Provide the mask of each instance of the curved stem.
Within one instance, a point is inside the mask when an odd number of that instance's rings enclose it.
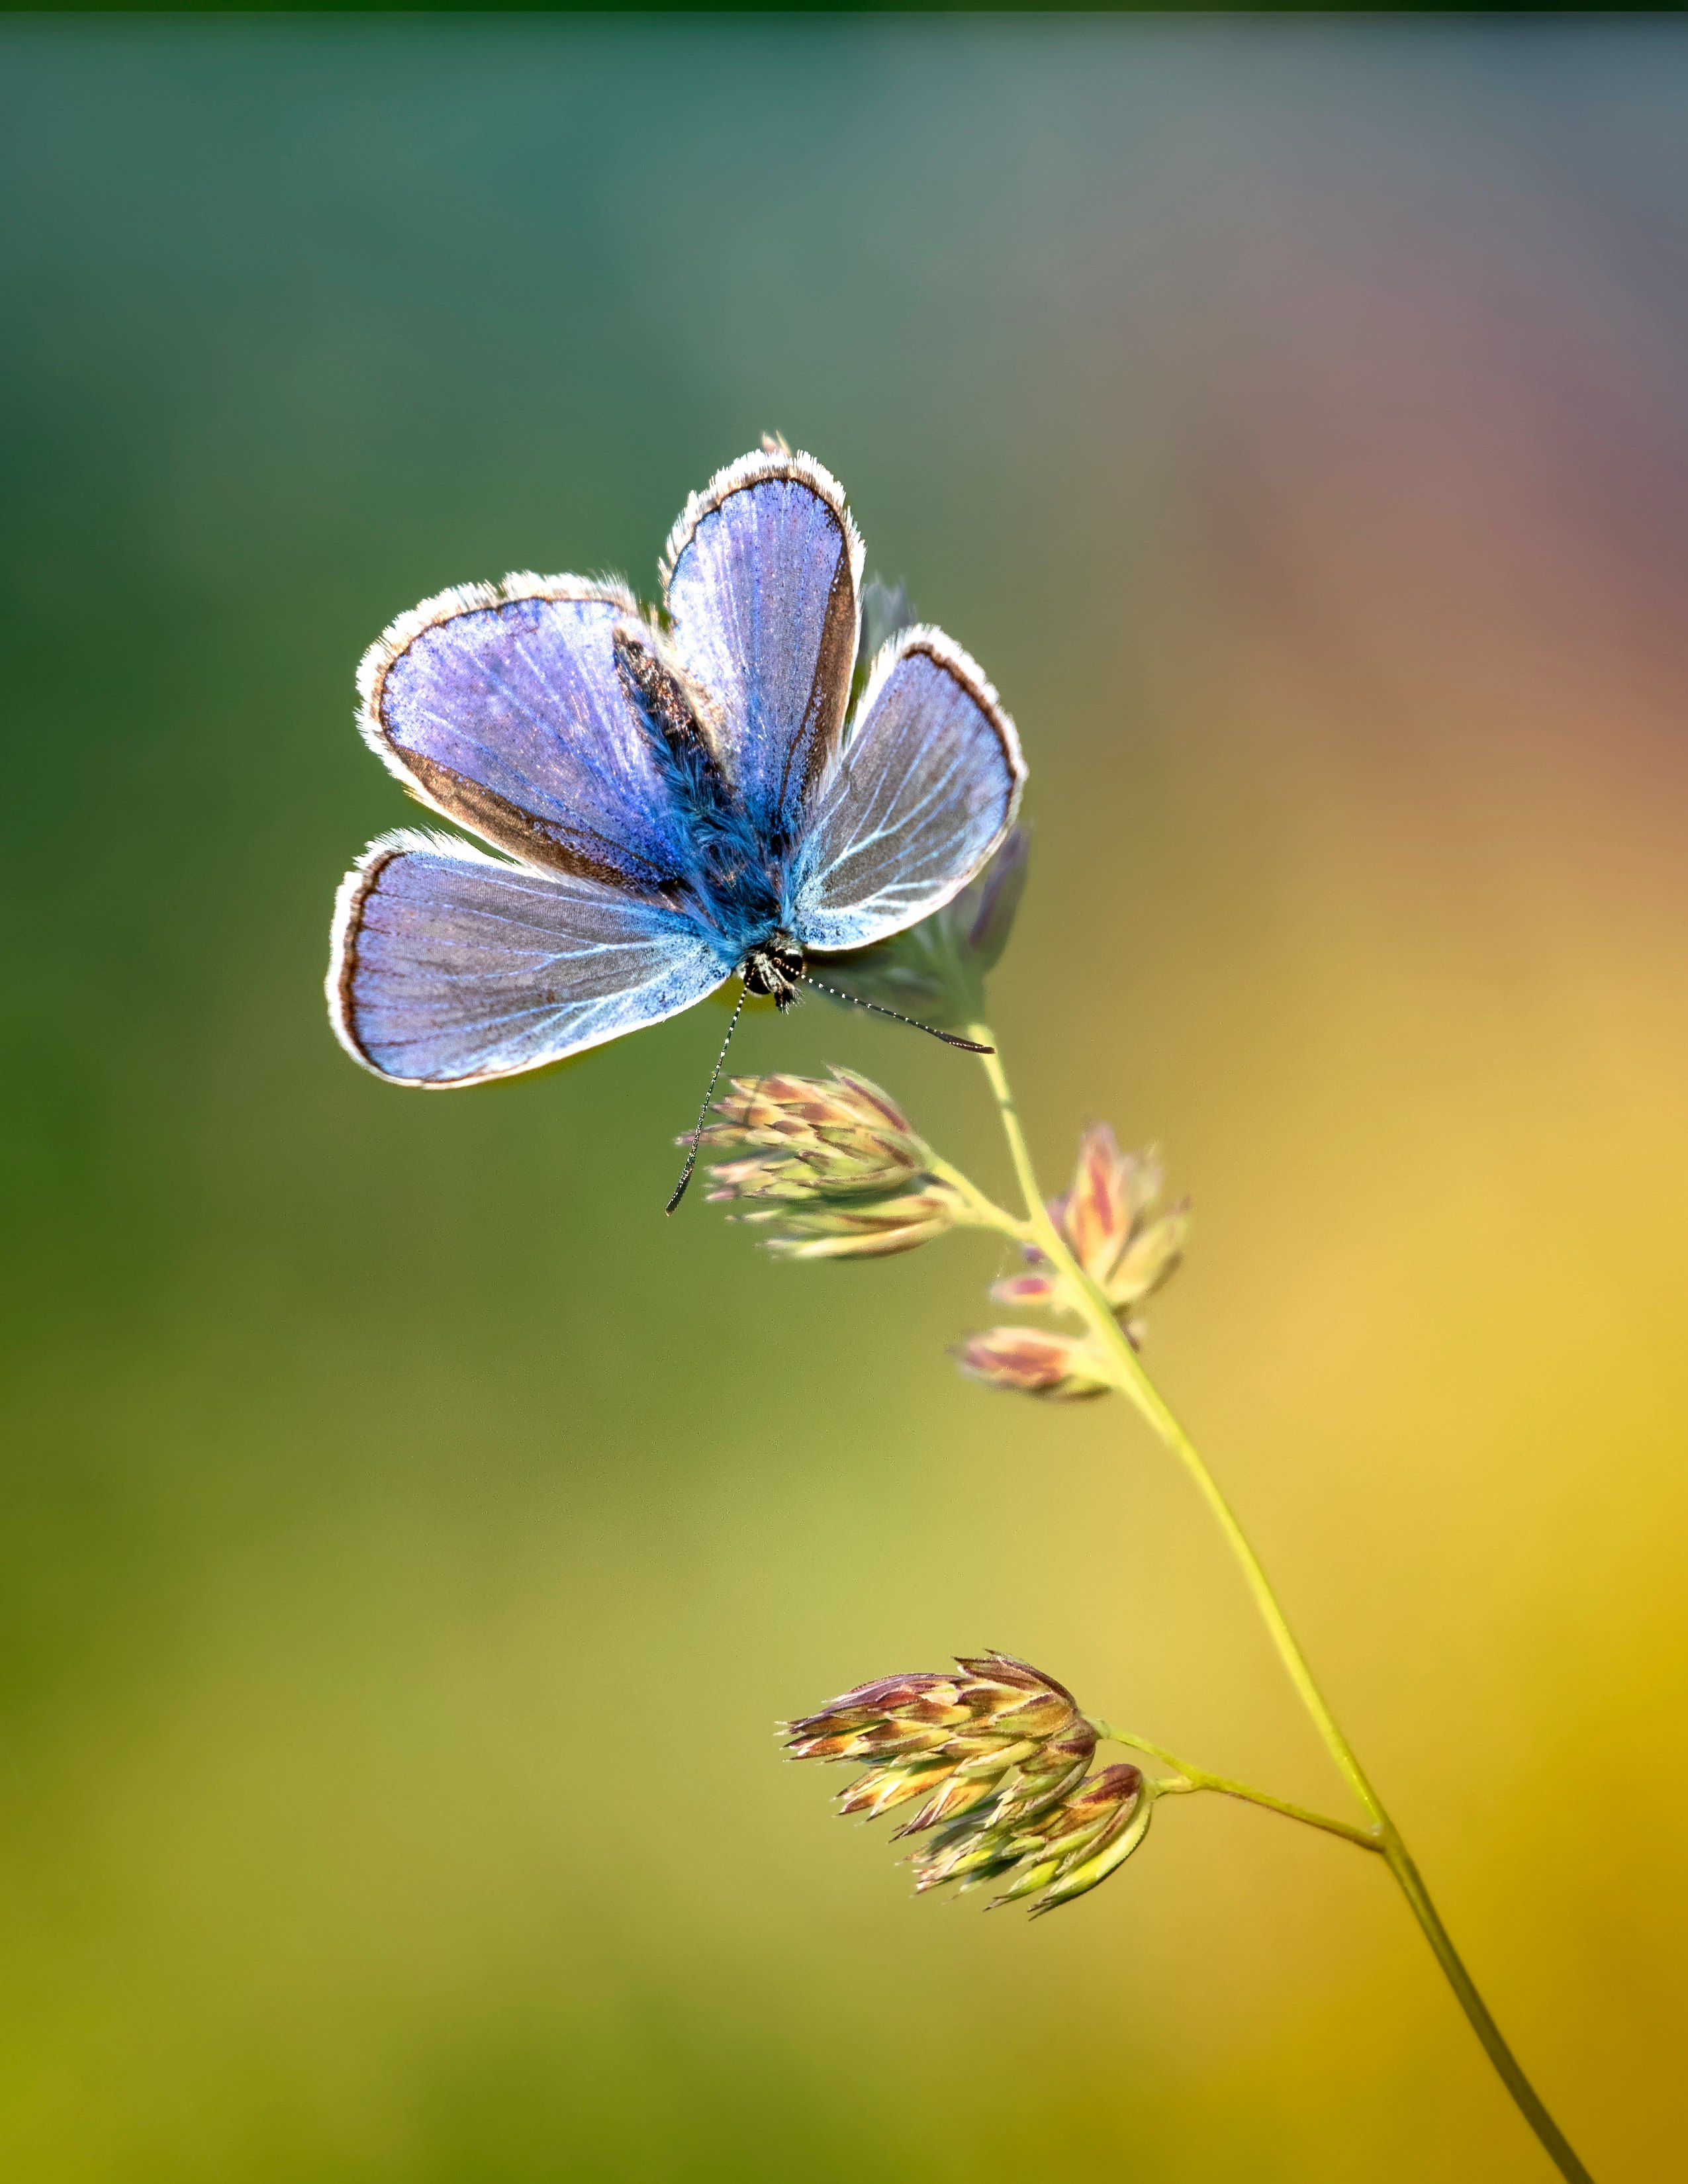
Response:
[[[969,1209],[965,1217],[968,1224],[1002,1233],[1021,1245],[1033,1240],[1030,1224],[1011,1215],[977,1187],[967,1175],[946,1161],[934,1154],[928,1158],[928,1167],[929,1173],[950,1185]]]
[[[1375,1822],[1385,1821],[1384,1808],[1337,1724],[1278,1602],[1265,1572],[1234,1512],[1189,1437],[1154,1385],[1105,1296],[1069,1251],[1042,1198],[1000,1055],[993,1051],[981,1057],[995,1095],[1036,1243],[1067,1279],[1093,1331],[1107,1351],[1122,1390],[1130,1396],[1162,1440],[1184,1464],[1234,1552],[1287,1672],[1339,1767]],[[973,1025],[970,1032],[981,1037],[988,1028]]]
[[[1386,1860],[1482,2046],[1513,2098],[1563,2176],[1572,2184],[1592,2184],[1592,2179],[1526,2077],[1459,1956],[1397,1831],[1389,1825],[1384,1849]]]
[[[1592,2184],[1592,2179],[1525,2077],[1456,1951],[1406,1847],[1325,1700],[1252,1546],[1204,1460],[1150,1379],[1102,1292],[1070,1252],[1043,1199],[994,1034],[988,1025],[974,1024],[968,1035],[988,1050],[980,1058],[993,1089],[1036,1245],[1065,1278],[1092,1332],[1109,1356],[1120,1390],[1130,1396],[1162,1440],[1183,1465],[1228,1543],[1286,1671],[1333,1758],[1374,1824],[1373,1831],[1354,1830],[1354,1836],[1381,1852],[1474,2030],[1517,2105],[1568,2184]],[[1281,1804],[1215,1780],[1212,1786],[1284,1809]],[[1342,1833],[1343,1824],[1322,1823]]]
[[[1379,1832],[1319,1813],[1233,1779],[1222,1776],[1181,1758],[1162,1747],[1099,1721],[1094,1724],[1100,1737],[1152,1755],[1173,1768],[1183,1780],[1162,1786],[1164,1791],[1214,1791],[1261,1807],[1350,1841],[1368,1851],[1385,1854],[1385,1845]]]

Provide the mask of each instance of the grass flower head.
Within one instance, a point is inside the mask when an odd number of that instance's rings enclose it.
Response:
[[[795,1258],[875,1257],[907,1251],[972,1217],[969,1202],[889,1096],[855,1072],[835,1068],[827,1080],[782,1074],[735,1079],[699,1141],[706,1148],[742,1156],[712,1166],[710,1198],[747,1206],[737,1217],[767,1229],[763,1240],[776,1254]]]

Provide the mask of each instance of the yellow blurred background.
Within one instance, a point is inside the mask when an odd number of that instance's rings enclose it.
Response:
[[[721,1019],[704,1010],[549,1080],[439,1099],[380,1086],[333,1045],[319,998],[333,884],[404,802],[350,727],[356,658],[392,615],[445,583],[522,567],[626,570],[643,591],[685,491],[774,427],[843,476],[877,568],[981,657],[1018,718],[1032,767],[1033,878],[994,1011],[1050,1189],[1090,1118],[1161,1147],[1198,1213],[1189,1263],[1154,1311],[1148,1360],[1234,1497],[1501,2025],[1601,2184],[1674,2174],[1685,2127],[1684,1265],[1688,1263],[1687,49],[1679,23],[9,20],[0,32],[5,715],[4,1506],[0,1513],[0,2165],[31,2184],[741,2180],[1531,2180],[1547,2176],[1379,1868],[1263,1814],[1186,1800],[1106,1890],[1046,1921],[912,1901],[887,1842],[828,1816],[839,1774],[778,1765],[772,1724],[859,1680],[992,1643],[1029,1655],[1114,1720],[1295,1797],[1342,1802],[1191,1493],[1119,1403],[1045,1409],[961,1383],[944,1346],[990,1318],[995,1248],[966,1237],[878,1266],[777,1267],[699,1201],[660,1212]],[[859,1067],[982,1179],[1008,1185],[978,1071],[927,1040],[815,1007],[747,1023],[740,1067]]]

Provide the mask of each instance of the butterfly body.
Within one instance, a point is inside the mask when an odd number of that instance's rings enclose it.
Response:
[[[779,834],[760,831],[727,772],[710,697],[660,655],[655,631],[627,625],[616,629],[612,641],[617,674],[649,733],[679,817],[688,866],[684,879],[671,884],[671,898],[682,902],[699,922],[720,935],[724,953],[740,973],[785,931],[789,845]],[[772,993],[773,987],[760,984],[753,990]]]
[[[334,1028],[354,1057],[388,1080],[442,1089],[532,1069],[687,1008],[730,978],[789,1006],[812,956],[863,947],[931,914],[972,878],[1012,823],[1024,772],[1013,727],[980,669],[937,630],[906,629],[880,651],[853,719],[845,719],[860,629],[861,543],[835,481],[811,459],[782,450],[741,459],[689,501],[665,554],[665,611],[649,615],[620,583],[527,575],[439,594],[393,625],[363,663],[361,732],[414,797],[478,838],[398,833],[375,842],[340,890],[327,992]]]

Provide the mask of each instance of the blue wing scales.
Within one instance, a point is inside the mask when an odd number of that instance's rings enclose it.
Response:
[[[612,641],[617,625],[640,620],[636,601],[621,585],[576,577],[510,576],[501,588],[471,584],[438,595],[397,621],[366,655],[359,671],[363,735],[393,772],[433,809],[529,864],[653,892],[682,877],[690,866],[689,846],[649,732],[629,699],[616,666]]]
[[[855,724],[817,792],[791,876],[792,927],[806,945],[824,951],[862,948],[918,922],[951,900],[1000,844],[1017,812],[1026,771],[1014,726],[983,672],[967,654],[934,628],[917,626],[905,631],[883,649],[874,665]]]
[[[452,838],[400,832],[375,842],[339,891],[327,987],[330,1011],[338,1037],[357,1061],[393,1082],[439,1088],[482,1082],[536,1068],[684,1011],[721,983],[733,967],[685,915],[585,877],[510,866]]]
[[[711,693],[721,706],[720,749],[722,763],[759,837],[777,852],[795,839],[813,789],[836,751],[845,714],[859,638],[862,545],[836,479],[812,458],[781,451],[749,454],[716,476],[704,493],[693,495],[669,539],[664,559],[672,644],[685,669]]]

